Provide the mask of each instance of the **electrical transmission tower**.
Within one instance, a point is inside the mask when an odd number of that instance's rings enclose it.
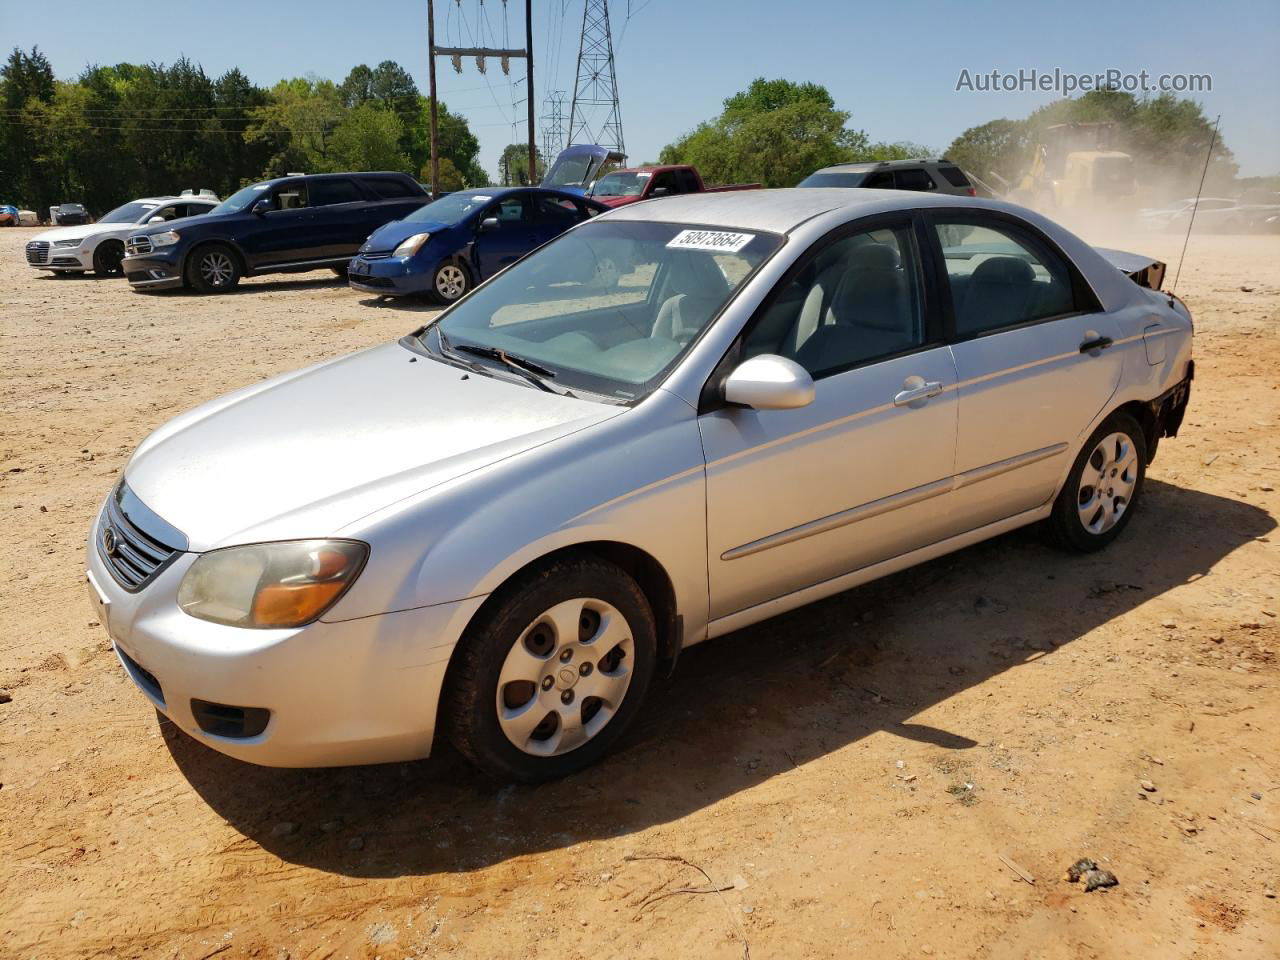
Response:
[[[571,105],[567,145],[579,143],[598,144],[625,154],[607,0],[585,0],[583,22],[573,99]]]
[[[565,118],[563,108],[566,92],[557,90],[550,93],[543,103],[542,130],[542,154],[548,164],[565,146]]]

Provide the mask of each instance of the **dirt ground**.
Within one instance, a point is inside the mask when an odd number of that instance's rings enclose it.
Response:
[[[496,787],[481,780],[445,747],[426,763],[340,770],[282,771],[245,766],[203,748],[160,719],[122,673],[84,595],[82,548],[93,510],[134,447],[153,428],[192,405],[267,376],[399,335],[423,320],[422,306],[379,306],[323,274],[254,280],[224,298],[133,294],[122,281],[37,277],[21,260],[28,229],[0,230],[0,685],[13,699],[0,705],[0,956],[18,958],[531,958],[1009,958],[1274,958],[1280,954],[1280,530],[1280,237],[1193,237],[1180,289],[1197,319],[1197,378],[1183,435],[1160,446],[1140,513],[1122,539],[1098,556],[1065,556],[1018,532],[688,651],[619,753],[592,770],[541,788]],[[1119,886],[1090,894],[1061,876],[1082,855],[1115,872]],[[1128,245],[1175,260],[1181,238],[1154,235]]]

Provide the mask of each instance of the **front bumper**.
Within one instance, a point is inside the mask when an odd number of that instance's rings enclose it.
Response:
[[[405,761],[430,755],[438,706],[450,654],[462,631],[482,602],[483,597],[353,620],[315,623],[291,630],[257,630],[223,626],[187,616],[175,603],[179,583],[197,555],[181,554],[140,591],[130,594],[114,580],[96,548],[100,530],[96,520],[87,551],[87,588],[97,616],[109,634],[123,668],[150,703],[192,737],[218,751],[238,759],[267,766],[310,767]]]
[[[385,296],[402,296],[430,292],[432,280],[428,271],[412,257],[379,257],[369,258],[358,254],[348,265],[348,282],[353,289]]]
[[[33,255],[32,248],[38,244],[32,243],[27,246],[27,262],[30,267],[40,270],[60,270],[85,271],[93,269],[93,260],[92,251],[80,246],[60,247],[49,244],[47,250],[43,249],[44,244],[40,244],[41,249]]]
[[[180,287],[184,285],[181,256],[177,249],[169,250],[163,248],[146,254],[125,256],[122,262],[122,267],[126,278],[134,289],[164,289]]]

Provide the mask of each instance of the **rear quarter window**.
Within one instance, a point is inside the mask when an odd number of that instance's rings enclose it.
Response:
[[[961,169],[954,166],[940,166],[938,169],[942,176],[954,187],[967,187],[971,186],[970,182]]]

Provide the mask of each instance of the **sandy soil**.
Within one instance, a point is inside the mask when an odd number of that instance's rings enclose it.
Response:
[[[0,711],[0,957],[27,958],[150,957],[202,958],[742,958],[799,957],[1275,958],[1280,951],[1280,619],[1280,492],[1280,238],[1194,237],[1181,290],[1197,318],[1198,377],[1183,437],[1162,444],[1140,516],[1112,549],[1086,559],[1052,552],[1028,532],[1004,537],[687,652],[621,752],[597,768],[543,788],[497,788],[480,780],[446,748],[426,763],[349,770],[279,771],[244,766],[201,747],[157,717],[123,675],[84,595],[81,555],[91,512],[135,445],[171,415],[244,383],[401,334],[422,320],[421,307],[378,307],[324,275],[247,282],[235,296],[135,295],[120,281],[38,278],[20,260],[28,229],[0,230],[0,686],[13,697]],[[1120,886],[1090,894],[1061,880],[1066,866],[1084,855],[1115,871]],[[1179,239],[1152,236],[1130,244],[1173,259]]]

